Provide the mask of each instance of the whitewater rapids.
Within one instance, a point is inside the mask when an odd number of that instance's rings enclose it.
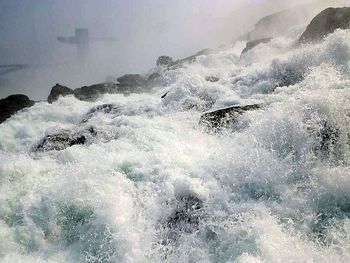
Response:
[[[253,262],[350,262],[350,63],[350,31],[337,31],[318,44],[295,47],[296,31],[261,45],[239,58],[245,42],[224,48],[213,54],[200,56],[195,63],[163,73],[169,84],[165,87],[155,87],[151,94],[119,95],[105,95],[95,102],[83,102],[71,97],[65,97],[52,104],[41,102],[30,108],[17,114],[0,126],[0,262],[7,262]],[[75,145],[60,151],[34,152],[33,148],[46,134],[63,129],[75,129],[92,107],[108,103],[116,104],[120,110],[119,114],[97,113],[88,122],[114,139],[96,141],[87,145]],[[209,133],[198,125],[199,117],[206,111],[236,105],[248,105],[256,103],[264,106],[259,110],[248,112],[240,116],[234,131],[226,130],[218,134]],[[183,195],[195,196],[203,202],[198,221],[192,229],[178,229],[176,235],[165,241],[169,225],[164,223],[177,207],[177,197]],[[324,150],[321,133],[325,123],[337,130],[337,139]],[[213,83],[205,80],[209,75],[221,79]],[[168,91],[168,95],[162,100],[161,96]]]

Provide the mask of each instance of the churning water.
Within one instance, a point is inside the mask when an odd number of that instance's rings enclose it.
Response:
[[[295,47],[296,33],[275,39],[248,52],[239,59],[244,42],[224,48],[213,54],[200,56],[195,63],[170,71],[162,72],[168,83],[165,87],[155,87],[153,93],[129,95],[106,95],[95,102],[81,102],[72,97],[62,98],[51,105],[42,101],[29,109],[18,113],[0,126],[0,262],[245,262],[350,262],[350,256],[350,74],[350,31],[338,31],[319,44]],[[216,133],[208,132],[197,124],[203,111],[235,105],[248,105],[256,103],[263,105],[260,109],[242,114],[233,128]],[[93,126],[99,135],[92,137],[85,145],[74,145],[64,149],[35,151],[35,147],[45,135],[63,130],[78,132]],[[94,111],[87,115],[92,108],[103,104],[113,104],[113,110]],[[218,82],[208,82],[205,77],[218,77]],[[168,91],[166,98],[159,98]]]

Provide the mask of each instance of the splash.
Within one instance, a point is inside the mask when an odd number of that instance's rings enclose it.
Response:
[[[79,101],[72,97],[62,98],[51,105],[43,101],[17,114],[0,126],[0,257],[2,262],[280,262],[346,262],[350,260],[350,158],[349,139],[350,117],[349,68],[350,42],[349,31],[338,31],[316,45],[294,47],[295,32],[250,50],[239,59],[244,43],[221,49],[215,53],[198,57],[195,63],[170,71],[161,72],[167,81],[166,87],[155,87],[152,94],[107,95],[92,103]],[[246,112],[238,117],[237,124],[218,133],[208,133],[198,123],[203,112],[231,106],[261,104],[257,110]],[[42,151],[35,151],[35,146],[46,136],[69,130],[77,133],[87,127],[98,127],[97,135],[90,138],[88,144],[80,143],[61,148],[48,148]]]

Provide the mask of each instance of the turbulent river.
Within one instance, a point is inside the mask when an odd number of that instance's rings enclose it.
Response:
[[[239,58],[245,42],[223,48],[213,54],[199,56],[195,63],[162,73],[168,84],[163,87],[155,87],[150,94],[106,95],[93,102],[83,102],[69,96],[60,99],[52,104],[41,102],[15,115],[0,126],[0,262],[9,262],[271,262],[350,262],[350,63],[350,31],[338,31],[328,37],[321,43],[296,47],[295,40],[300,32],[296,31],[261,45]],[[197,123],[204,112],[231,106],[261,104],[259,109],[242,114],[233,127],[214,133],[205,129]],[[93,126],[99,134],[83,145],[74,145],[63,149],[34,151],[35,147],[45,136],[62,130],[81,131]],[[104,104],[114,104],[112,111],[94,111],[87,115],[92,108]],[[216,77],[220,81],[208,82],[205,77]],[[160,97],[169,91],[165,99]]]

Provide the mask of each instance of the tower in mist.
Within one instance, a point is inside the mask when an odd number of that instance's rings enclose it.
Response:
[[[85,28],[78,28],[76,29],[75,30],[75,35],[70,37],[58,37],[57,40],[63,43],[67,44],[76,45],[77,49],[77,55],[79,60],[81,61],[85,61],[89,54],[89,47],[90,41],[89,30]]]

